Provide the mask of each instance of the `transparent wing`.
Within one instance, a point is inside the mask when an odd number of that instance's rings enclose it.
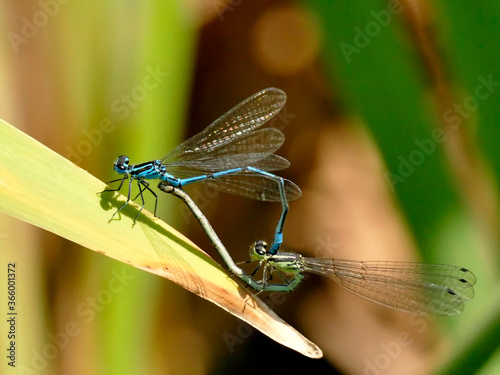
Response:
[[[233,168],[237,168],[241,166],[247,166],[247,164],[234,163],[236,162],[230,157],[219,159],[217,164],[213,163],[202,164],[201,169],[187,168],[183,166],[169,169],[169,172],[179,178],[184,178],[208,174],[212,172],[224,171]],[[272,171],[286,169],[291,165],[287,160],[277,155],[271,154],[264,158],[250,164],[251,166],[264,171]],[[221,169],[219,165],[223,165],[226,167]],[[263,179],[266,177],[256,175]]]
[[[272,154],[283,145],[285,137],[279,130],[272,128],[267,128],[251,132],[236,140],[225,145],[225,147],[220,147],[209,152],[193,155],[187,155],[181,160],[169,162],[165,164],[169,173],[176,174],[175,172],[185,169],[190,170],[196,170],[202,172],[215,172],[239,167],[250,166],[256,166],[258,162]],[[287,163],[286,159],[280,158]]]
[[[222,177],[215,179],[209,179],[198,182],[207,185],[217,190],[231,194],[260,201],[275,202],[280,202],[281,200],[278,183],[274,180],[268,179],[250,172],[248,173],[241,173]],[[288,201],[297,200],[302,194],[300,188],[292,182],[284,179],[286,197]]]
[[[288,168],[290,164],[287,159],[277,155],[271,154],[255,163],[254,162],[251,166],[264,171],[271,171],[282,170]]]
[[[178,146],[169,154],[162,159],[162,163],[166,164],[170,161],[175,160],[181,160],[186,158],[195,159],[201,154],[203,155],[219,148],[241,137],[263,125],[281,110],[286,102],[286,95],[283,91],[276,88],[268,88],[259,92],[248,98],[217,119],[210,125],[201,132],[187,140]]]
[[[390,308],[410,313],[425,315],[453,315],[462,311],[465,302],[474,297],[473,285],[477,282],[475,276],[467,269],[448,265],[417,263],[370,261],[364,262],[336,259],[309,258],[305,257],[304,262],[305,271],[329,277],[341,286],[359,296],[371,301]]]

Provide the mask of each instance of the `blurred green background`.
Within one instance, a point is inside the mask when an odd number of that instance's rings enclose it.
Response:
[[[500,352],[496,349],[500,330],[500,300],[496,293],[499,252],[498,181],[500,177],[500,92],[500,53],[494,38],[500,34],[500,5],[483,1],[458,4],[449,0],[437,4],[427,1],[278,1],[168,0],[143,2],[43,0],[35,2],[5,2],[1,4],[0,116],[104,181],[115,179],[111,163],[124,152],[136,163],[162,157],[184,139],[196,133],[240,101],[266,87],[276,86],[288,93],[287,106],[270,124],[282,130],[288,139],[278,153],[291,161],[292,166],[282,174],[302,186],[304,197],[293,203],[285,229],[285,247],[309,255],[365,260],[415,260],[462,265],[477,274],[476,296],[459,316],[443,318],[415,317],[385,309],[346,293],[330,281],[310,276],[296,292],[267,299],[277,312],[323,349],[326,358],[314,361],[280,346],[225,312],[169,282],[74,245],[65,240],[2,215],[0,234],[2,269],[9,260],[20,264],[21,343],[18,365],[27,373],[54,374],[231,374],[291,372],[303,364],[315,372],[355,374],[499,374]],[[247,260],[249,243],[261,238],[271,238],[281,206],[249,201],[194,186],[187,190],[206,214],[235,260]],[[209,251],[213,248],[184,205],[160,193],[159,216]],[[73,321],[80,329],[75,336],[64,334]]]

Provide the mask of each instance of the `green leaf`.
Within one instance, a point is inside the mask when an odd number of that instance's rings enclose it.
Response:
[[[426,98],[426,83],[423,71],[414,58],[415,52],[402,33],[401,17],[396,16],[403,11],[403,5],[398,2],[381,3],[373,0],[353,4],[347,1],[328,2],[323,0],[314,3],[325,32],[325,58],[328,64],[327,68],[333,67],[334,85],[338,87],[350,115],[362,119],[377,144],[386,166],[384,177],[395,197],[423,254],[430,259],[435,250],[432,241],[441,234],[442,224],[449,216],[463,209],[446,162],[443,146],[442,133],[434,133],[438,122]],[[379,17],[388,17],[382,21]]]
[[[311,358],[318,358],[322,356],[321,350],[280,318],[258,298],[254,297],[223,270],[221,266],[188,239],[149,212],[143,211],[134,227],[132,223],[140,207],[133,203],[124,208],[118,218],[108,223],[111,214],[126,201],[125,197],[116,193],[97,194],[107,188],[105,184],[69,161],[0,119],[0,211],[54,233],[92,250],[151,273],[167,278],[203,298],[208,300],[251,325],[276,341]]]

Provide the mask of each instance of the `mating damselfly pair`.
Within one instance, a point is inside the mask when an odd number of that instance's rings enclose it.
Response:
[[[171,152],[161,159],[135,165],[131,164],[129,159],[126,155],[119,156],[114,165],[114,170],[124,177],[110,182],[121,181],[117,189],[104,191],[119,191],[125,180],[129,178],[127,202],[114,213],[111,219],[127,205],[130,200],[132,181],[136,181],[139,189],[142,205],[134,220],[138,217],[145,204],[143,193],[147,189],[155,198],[155,217],[157,205],[157,197],[147,181],[156,179],[175,187],[182,187],[196,182],[209,185],[218,190],[243,197],[262,201],[282,202],[282,213],[277,226],[272,251],[277,252],[283,240],[283,228],[288,210],[288,202],[299,198],[302,194],[298,186],[292,182],[268,172],[284,169],[290,165],[288,161],[273,153],[284,143],[284,134],[276,128],[257,129],[266,123],[282,109],[286,102],[286,95],[281,89],[269,88],[259,92],[248,98],[220,117],[201,132],[182,143]]]
[[[164,158],[140,164],[131,164],[127,156],[121,155],[114,164],[114,170],[122,175],[118,188],[110,191],[118,191],[129,178],[127,202],[114,213],[111,219],[127,205],[130,200],[132,184],[135,179],[139,188],[139,193],[134,199],[140,196],[142,205],[134,220],[135,221],[145,205],[143,193],[147,189],[155,198],[155,217],[158,198],[146,180],[158,179],[160,190],[175,195],[184,200],[201,224],[230,271],[258,292],[269,291],[288,292],[293,290],[302,282],[305,272],[327,276],[346,289],[366,299],[390,308],[415,314],[452,315],[461,312],[465,303],[474,296],[475,276],[467,269],[448,265],[396,262],[361,262],[346,260],[304,257],[297,253],[278,252],[283,240],[283,229],[288,210],[288,201],[297,199],[302,195],[298,185],[269,172],[289,167],[289,161],[273,153],[284,143],[284,136],[279,130],[272,128],[257,129],[266,123],[282,109],[286,101],[286,94],[277,88],[269,88],[259,92],[242,102],[208,126],[205,130],[185,141]],[[249,275],[236,265],[207,220],[182,187],[195,182],[207,184],[221,191],[261,201],[282,202],[282,212],[275,231],[274,241],[269,249],[264,241],[257,241],[251,246],[249,262],[259,262],[256,271]],[[254,280],[255,272],[260,268],[264,272],[261,280]],[[280,278],[279,282],[271,281],[274,275]]]

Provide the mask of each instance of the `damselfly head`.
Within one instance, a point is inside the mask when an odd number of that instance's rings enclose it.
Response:
[[[266,242],[262,240],[257,241],[251,245],[250,250],[250,257],[256,260],[260,260],[261,259],[267,255],[267,248],[268,246]]]
[[[262,240],[259,240],[255,242],[254,246],[255,252],[256,252],[260,255],[265,255],[267,252],[267,248],[268,246],[266,242]]]
[[[130,161],[128,157],[125,155],[120,155],[114,164],[114,170],[120,173],[126,172],[128,170]]]

